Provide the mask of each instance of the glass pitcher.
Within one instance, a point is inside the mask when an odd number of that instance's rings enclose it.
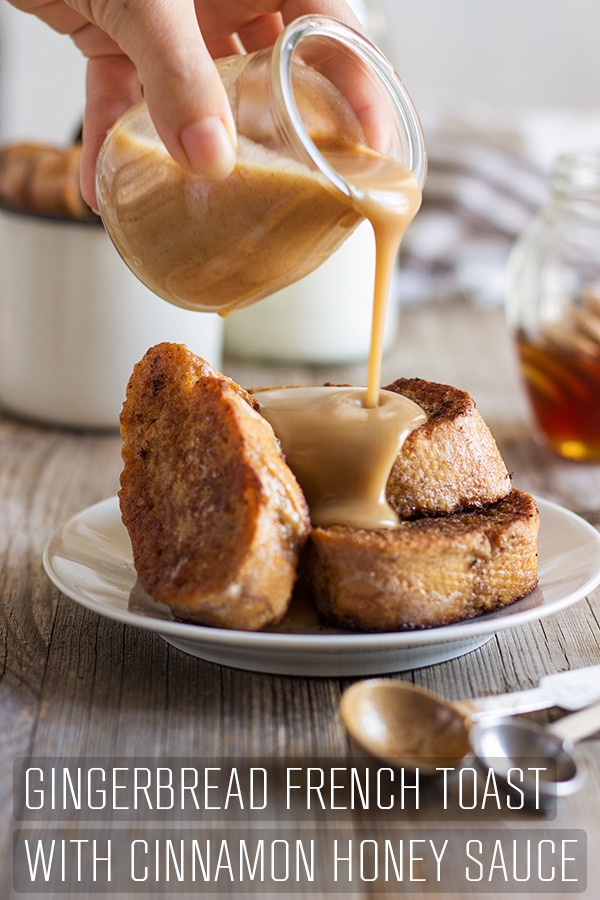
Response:
[[[226,314],[281,289],[314,270],[337,249],[364,217],[356,208],[365,187],[346,165],[348,155],[361,155],[367,167],[382,158],[400,165],[421,187],[425,179],[426,159],[423,137],[416,111],[401,81],[381,52],[363,35],[329,17],[304,16],[285,28],[272,48],[216,61],[232,106],[238,135],[238,162],[230,177],[215,181],[189,173],[172,160],[154,129],[144,102],[130,109],[109,132],[100,154],[97,171],[97,197],[102,220],[120,255],[141,281],[163,298],[182,307]]]

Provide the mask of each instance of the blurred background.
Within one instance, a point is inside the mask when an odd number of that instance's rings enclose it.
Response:
[[[473,0],[355,0],[354,4],[376,40],[396,66],[422,117],[431,161],[423,211],[409,231],[402,251],[405,274],[398,289],[404,302],[466,294],[481,303],[499,302],[503,289],[503,265],[508,247],[534,212],[546,199],[548,169],[559,152],[600,148],[600,78],[596,37],[600,31],[600,7],[586,0],[505,0],[501,3],[478,3]],[[0,143],[28,138],[63,143],[77,130],[83,106],[85,64],[70,41],[0,0]]]
[[[501,3],[477,3],[473,0],[352,0],[359,15],[366,16],[371,32],[395,65],[420,110],[482,106],[501,115],[526,110],[568,110],[574,112],[599,111],[599,91],[597,35],[600,29],[600,8],[585,0],[505,0]],[[33,17],[16,11],[4,0],[0,5],[0,125],[2,140],[34,135],[42,139],[61,140],[77,122],[83,101],[84,61],[67,39],[53,33]]]
[[[600,29],[600,8],[585,0],[505,0],[501,3],[478,3],[473,0],[355,0],[354,6],[361,15],[365,10],[372,33],[395,65],[421,111],[442,106],[452,108],[481,105],[498,114],[527,110],[599,111],[599,90],[597,36]],[[0,5],[0,124],[2,140],[34,134],[43,139],[63,139],[77,121],[83,101],[84,62],[68,40],[53,33],[34,18],[16,11],[4,0]]]
[[[377,0],[371,7],[381,15],[381,40],[419,105],[444,102],[481,102],[499,109],[542,107],[590,108],[598,106],[598,60],[596,36],[600,21],[600,9],[585,0],[505,0],[501,3],[478,3],[474,0]]]

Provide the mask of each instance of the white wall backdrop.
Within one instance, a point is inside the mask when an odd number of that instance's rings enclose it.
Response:
[[[50,28],[31,16],[15,10],[4,0],[0,0],[0,139],[4,142],[10,140],[33,139],[66,144],[80,121],[84,102],[85,61],[70,39],[52,32]]]
[[[419,108],[446,103],[474,102],[504,109],[533,107],[600,108],[600,56],[597,49],[600,30],[600,4],[585,0],[363,0],[372,13],[378,40],[395,64]],[[0,140],[31,137],[60,141],[67,140],[80,117],[84,94],[84,61],[68,39],[58,35],[32,17],[16,11],[4,0],[0,0]]]
[[[504,108],[525,107],[600,107],[600,55],[597,50],[600,31],[600,5],[592,0],[438,0],[373,0],[374,4],[384,10],[388,26],[380,38],[417,104],[455,102],[464,98]]]

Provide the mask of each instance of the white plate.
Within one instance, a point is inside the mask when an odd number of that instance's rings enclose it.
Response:
[[[487,642],[496,632],[528,623],[562,610],[588,594],[600,583],[600,534],[588,523],[570,511],[546,500],[537,500],[541,517],[539,541],[539,587],[526,597],[504,609],[456,624],[413,632],[373,634],[350,634],[315,624],[298,626],[290,619],[274,630],[252,633],[199,626],[173,620],[168,609],[147,597],[137,583],[128,535],[122,523],[116,496],[85,509],[62,525],[50,539],[44,553],[44,566],[51,580],[64,594],[91,610],[118,621],[157,632],[173,646],[205,660],[242,669],[277,674],[312,676],[359,676],[396,672],[434,664],[460,656]]]

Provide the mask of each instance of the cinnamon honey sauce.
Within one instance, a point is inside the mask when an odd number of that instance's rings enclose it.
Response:
[[[420,208],[422,195],[414,174],[393,160],[361,147],[349,147],[335,151],[321,151],[326,160],[352,187],[352,207],[370,222],[374,231],[376,254],[372,326],[365,405],[371,407],[377,405],[380,382],[384,323],[390,284],[398,250],[404,233]]]
[[[288,462],[299,481],[307,498],[313,524],[323,526],[338,524],[371,529],[395,527],[399,520],[385,499],[385,488],[392,465],[408,434],[426,421],[426,415],[418,405],[401,395],[380,389],[383,331],[391,277],[401,239],[420,206],[421,193],[413,174],[392,160],[365,152],[360,149],[322,153],[329,163],[354,186],[353,207],[371,222],[375,235],[376,253],[371,340],[366,388],[322,387],[283,388],[256,392],[262,414],[268,419],[280,441]]]
[[[398,520],[385,498],[385,488],[392,464],[406,436],[425,421],[425,415],[418,405],[401,395],[388,391],[380,391],[378,406],[368,408],[364,403],[365,388],[325,387],[299,387],[261,390],[255,394],[263,412],[280,440],[289,465],[294,472],[307,498],[313,524],[323,526],[339,524],[371,529],[395,526]]]

